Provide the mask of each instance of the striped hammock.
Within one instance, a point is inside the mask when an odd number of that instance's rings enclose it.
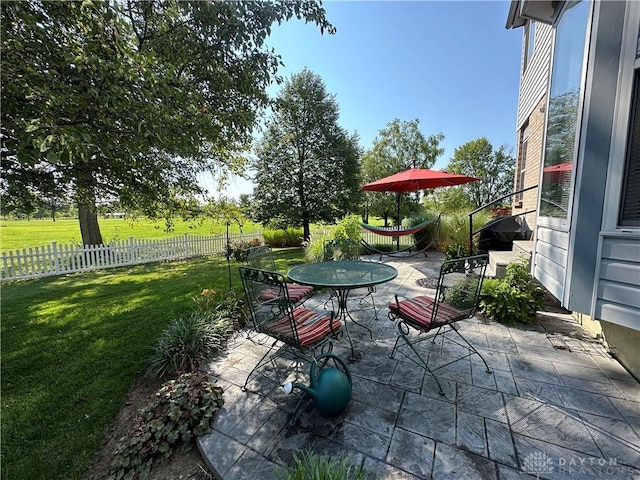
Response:
[[[440,217],[436,217],[431,219],[424,221],[415,226],[407,228],[394,229],[390,227],[378,227],[362,222],[361,223],[361,227],[371,232],[382,236],[399,237],[410,235],[416,233],[425,228]]]

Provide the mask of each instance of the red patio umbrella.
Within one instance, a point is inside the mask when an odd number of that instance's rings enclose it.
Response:
[[[372,191],[397,192],[397,218],[398,228],[400,225],[400,194],[403,192],[408,192],[442,187],[459,185],[481,180],[481,179],[460,174],[455,174],[427,169],[413,168],[409,169],[364,185],[361,187],[361,191]]]
[[[543,170],[543,181],[550,183],[558,183],[569,182],[571,178],[571,174],[573,169],[573,162],[565,162],[556,165],[544,167]]]
[[[455,174],[427,169],[412,168],[364,185],[360,190],[371,191],[407,192],[434,188],[459,185],[481,180],[480,179],[459,174]]]

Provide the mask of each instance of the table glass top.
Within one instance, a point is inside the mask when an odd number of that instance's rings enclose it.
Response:
[[[288,273],[289,279],[296,283],[314,286],[338,288],[351,287],[363,287],[375,285],[387,282],[396,278],[398,271],[392,266],[376,262],[362,261],[326,261],[324,262],[306,264],[292,268]]]

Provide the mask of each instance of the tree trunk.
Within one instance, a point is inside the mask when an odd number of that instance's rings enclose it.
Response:
[[[309,219],[307,214],[303,215],[303,233],[304,241],[307,242],[310,240],[310,224]]]
[[[103,242],[98,222],[97,214],[95,206],[92,208],[78,203],[78,211],[80,227],[83,245],[101,245]]]
[[[91,172],[80,172],[77,178],[78,212],[79,221],[82,240],[83,245],[102,245],[103,241],[99,227],[96,207],[95,180]]]

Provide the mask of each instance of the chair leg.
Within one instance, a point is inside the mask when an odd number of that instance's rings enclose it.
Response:
[[[491,369],[484,358],[477,350],[474,346],[470,344],[458,330],[455,326],[454,324],[449,325],[466,344],[471,352],[476,354],[480,357],[484,364],[486,368],[486,372],[488,373],[492,373]]]
[[[391,359],[395,353],[398,343],[401,337],[410,349],[411,349],[419,361],[413,360],[416,364],[420,366],[433,377],[436,382],[437,383],[440,395],[444,395],[445,393],[438,379],[435,375],[433,371],[429,368],[427,362],[423,359],[422,355],[418,352],[409,338],[409,327],[404,322],[400,321],[398,324],[398,328],[400,333],[397,339],[392,352]]]
[[[264,365],[263,361],[264,361],[271,352],[279,340],[276,339],[271,345],[267,352],[263,355],[259,361],[249,373],[242,387],[242,391],[245,392],[247,391],[247,385],[251,377],[260,367]]]

